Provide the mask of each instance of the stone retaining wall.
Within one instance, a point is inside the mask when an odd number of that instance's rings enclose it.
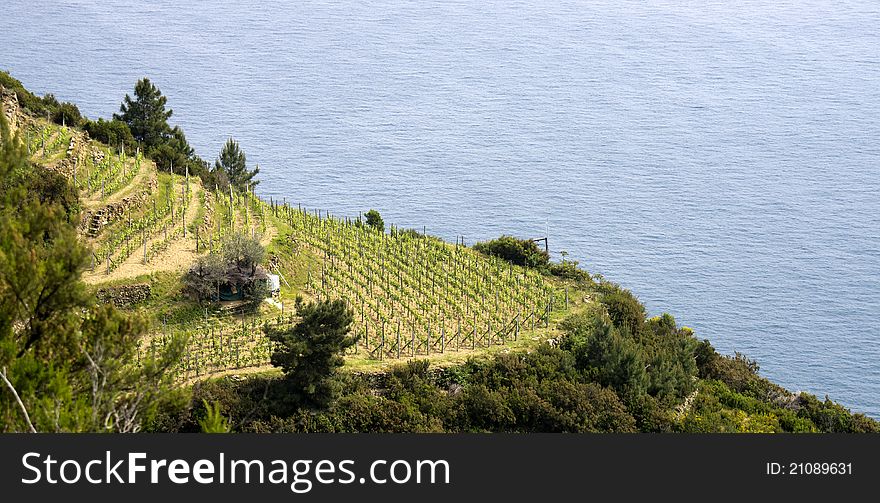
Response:
[[[130,307],[143,302],[149,299],[151,295],[151,285],[144,283],[140,284],[126,285],[115,287],[109,287],[98,290],[97,295],[98,300],[103,303],[111,303],[117,307],[123,308]]]

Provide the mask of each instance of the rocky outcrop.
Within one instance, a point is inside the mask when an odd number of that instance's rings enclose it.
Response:
[[[78,175],[77,170],[83,156],[83,150],[82,145],[86,142],[75,131],[71,137],[65,157],[54,166],[46,166],[51,169],[72,180]]]
[[[20,112],[19,102],[18,101],[17,96],[13,91],[0,87],[0,107],[2,107],[2,112],[5,116],[8,123],[11,127],[12,132],[16,130],[18,125],[18,116]]]
[[[99,289],[96,295],[99,301],[103,303],[111,303],[117,307],[123,308],[133,306],[146,301],[150,298],[151,292],[151,285],[144,283],[139,284],[126,285],[115,287],[110,287]]]

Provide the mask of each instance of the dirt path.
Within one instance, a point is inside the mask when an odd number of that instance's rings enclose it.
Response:
[[[266,231],[261,237],[260,242],[264,247],[268,246],[275,238],[278,234],[278,231],[276,227],[272,225],[267,222],[267,226]]]
[[[83,280],[89,284],[95,284],[123,279],[130,278],[161,271],[175,271],[182,270],[189,266],[196,259],[195,242],[193,235],[187,234],[186,240],[181,236],[170,243],[167,248],[152,258],[149,263],[143,265],[142,243],[139,249],[128,257],[125,262],[108,274],[98,268],[93,272],[86,271],[83,275]],[[190,194],[185,224],[188,228],[195,221],[200,204],[198,194],[201,189],[200,184],[194,183]],[[155,243],[164,240],[164,234],[160,230],[147,243],[147,250]]]

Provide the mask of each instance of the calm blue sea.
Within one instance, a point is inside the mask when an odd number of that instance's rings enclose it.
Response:
[[[390,223],[421,228],[449,239],[462,234],[468,243],[506,233],[533,238],[547,233],[556,258],[563,249],[589,269],[633,289],[654,314],[668,311],[724,352],[742,351],[760,362],[764,375],[790,388],[829,396],[855,409],[880,418],[880,4],[874,0],[615,0],[542,2],[509,0],[190,1],[151,1],[5,0],[0,15],[0,63],[33,90],[76,102],[89,117],[110,116],[139,77],[148,76],[158,84],[198,153],[212,160],[227,137],[234,136],[262,171],[261,194],[349,215],[376,207]]]

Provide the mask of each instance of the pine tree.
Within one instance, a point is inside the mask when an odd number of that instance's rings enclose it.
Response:
[[[379,231],[380,232],[384,232],[385,227],[384,222],[379,212],[374,209],[370,209],[365,215],[367,225]]]
[[[229,138],[221,150],[219,159],[215,161],[214,172],[223,172],[232,186],[241,191],[245,191],[249,187],[255,186],[258,182],[252,179],[259,173],[259,166],[252,170],[248,170],[246,160],[246,155],[240,148],[239,143],[232,138]]]
[[[132,134],[136,140],[143,142],[146,150],[157,147],[164,142],[171,132],[167,121],[174,111],[165,109],[167,99],[161,92],[149,79],[145,77],[137,82],[134,91],[135,96],[133,100],[127,93],[120,107],[121,114],[114,114],[114,119],[120,120],[128,124]]]
[[[355,344],[357,338],[349,335],[353,315],[342,300],[336,300],[298,305],[298,311],[302,319],[291,328],[269,328],[266,335],[279,345],[271,357],[271,363],[282,369],[291,393],[298,398],[299,405],[324,406],[334,398],[335,392],[329,379],[344,362],[343,357],[344,351]]]

